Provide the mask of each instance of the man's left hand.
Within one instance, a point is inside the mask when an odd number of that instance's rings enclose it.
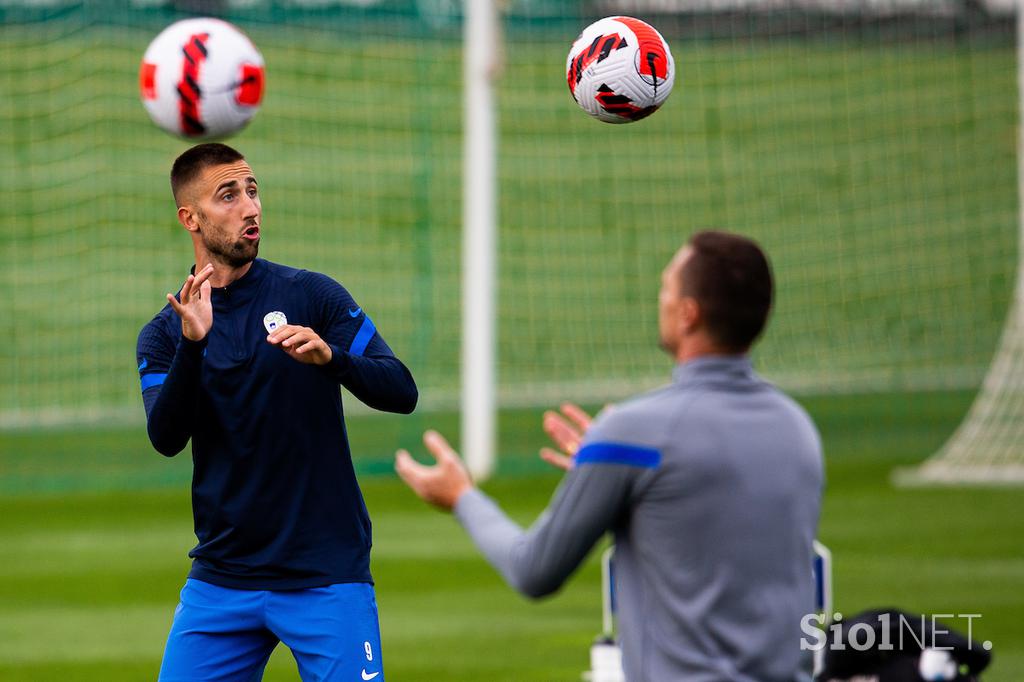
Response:
[[[395,469],[404,482],[423,500],[444,510],[451,510],[462,494],[473,487],[472,481],[458,454],[440,434],[432,430],[424,433],[423,442],[438,463],[434,466],[427,466],[417,463],[405,449],[396,452]]]
[[[273,345],[277,345],[293,359],[306,364],[325,365],[332,359],[333,354],[329,345],[311,328],[295,325],[286,325],[277,329],[267,337],[267,341]]]
[[[559,450],[546,447],[541,449],[540,458],[555,467],[566,471],[572,467],[573,457],[578,449],[581,442],[592,421],[592,417],[578,406],[572,403],[567,402],[560,405],[561,415],[551,410],[545,412],[543,416],[543,428]]]

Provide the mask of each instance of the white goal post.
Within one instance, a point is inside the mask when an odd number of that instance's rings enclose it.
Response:
[[[497,219],[497,134],[493,82],[499,67],[499,24],[494,0],[464,0],[464,105],[462,283],[461,416],[461,449],[471,475],[478,481],[488,478],[495,466],[496,415],[496,291],[497,269],[496,247]]]

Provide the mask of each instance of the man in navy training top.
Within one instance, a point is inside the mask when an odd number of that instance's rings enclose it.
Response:
[[[140,332],[136,351],[149,436],[155,449],[169,458],[180,452],[191,438],[194,467],[192,494],[196,545],[188,555],[194,560],[173,620],[159,677],[166,682],[258,680],[278,640],[290,647],[303,680],[383,680],[377,611],[369,561],[372,526],[355,476],[345,427],[339,384],[375,410],[412,413],[419,396],[413,378],[345,288],[327,276],[258,259],[262,213],[256,178],[240,152],[221,144],[201,144],[183,153],[172,166],[171,181],[179,221],[192,238],[196,263],[177,296],[167,294],[167,305]]]
[[[755,242],[739,235],[710,231],[695,234],[663,270],[658,312],[661,345],[676,361],[671,384],[608,409],[595,422],[573,405],[562,406],[572,423],[553,413],[545,414],[544,427],[566,455],[546,449],[543,458],[569,469],[546,512],[525,532],[471,482],[456,454],[439,434],[429,431],[423,439],[439,464],[423,467],[402,450],[395,461],[399,474],[421,498],[453,512],[481,551],[512,587],[533,598],[555,592],[607,530],[613,532],[616,546],[614,575],[624,673],[628,682],[794,682],[800,673],[801,618],[813,611],[812,548],[818,520],[823,476],[820,443],[814,424],[798,405],[754,373],[747,353],[765,325],[772,301],[772,279],[768,260]]]

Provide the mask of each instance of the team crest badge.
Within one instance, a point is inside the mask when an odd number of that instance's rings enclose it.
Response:
[[[263,319],[263,323],[268,333],[272,333],[277,329],[283,326],[287,325],[287,319],[283,312],[278,311],[274,311],[265,315]]]

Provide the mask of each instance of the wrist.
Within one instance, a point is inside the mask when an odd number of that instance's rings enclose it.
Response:
[[[450,503],[447,507],[451,510],[455,510],[454,509],[462,498],[475,487],[471,481],[467,480],[458,485],[452,492],[450,499]]]
[[[333,372],[336,376],[341,377],[345,375],[351,367],[351,360],[348,355],[337,346],[331,343],[326,343],[330,353],[330,359],[323,365]]]
[[[198,343],[203,341],[207,335],[207,330],[202,331],[191,328],[191,326],[187,325],[183,322],[182,325],[182,336],[190,341]]]
[[[334,356],[333,349],[330,344],[324,343],[324,347],[319,356],[318,365],[325,365],[329,364],[332,360]]]
[[[476,489],[475,485],[470,482],[466,482],[463,486],[459,487],[452,496],[451,503],[448,508],[449,511],[455,512],[461,501],[467,498],[469,494]]]
[[[178,347],[183,350],[197,353],[201,353],[207,347],[207,337],[205,336],[198,340],[192,340],[183,334],[179,342]]]

